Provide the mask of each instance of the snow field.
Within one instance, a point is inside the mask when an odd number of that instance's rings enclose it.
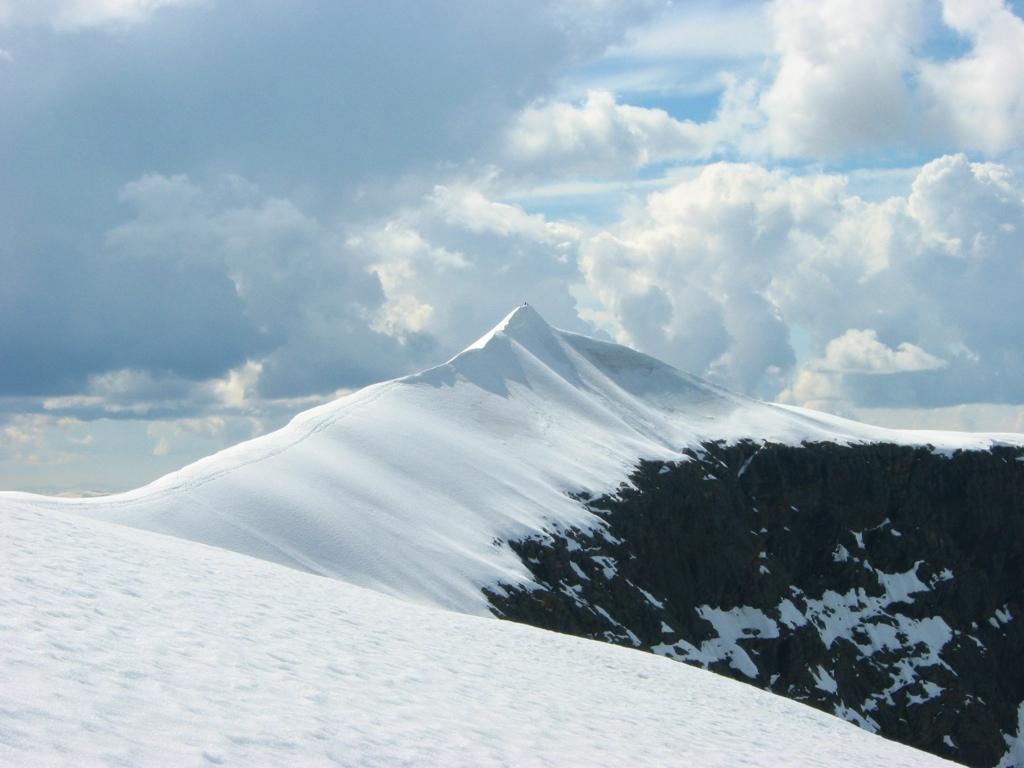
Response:
[[[876,737],[829,715],[718,676],[659,657],[517,625],[413,605],[342,582],[198,544],[37,508],[8,498],[0,503],[0,654],[0,764],[11,766],[301,765],[306,766],[537,766],[940,766],[949,762]]]

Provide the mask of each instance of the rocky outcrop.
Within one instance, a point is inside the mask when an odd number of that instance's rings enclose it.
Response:
[[[882,735],[970,765],[1013,763],[1008,748],[1018,734],[1018,712],[1024,693],[1024,489],[1024,449],[1006,448],[943,455],[923,446],[809,444],[799,447],[743,442],[735,445],[707,444],[678,463],[643,462],[615,495],[581,499],[605,524],[591,531],[565,530],[510,543],[531,570],[540,588],[500,587],[486,593],[496,615],[550,629],[640,648],[713,670],[834,713]]]

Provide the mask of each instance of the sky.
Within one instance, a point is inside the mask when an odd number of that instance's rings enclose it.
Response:
[[[851,0],[669,3],[658,0],[419,0],[0,0],[0,488],[70,494],[127,490],[216,450],[279,427],[298,411],[374,382],[435,365],[463,348],[525,299],[555,326],[625,343],[739,392],[893,426],[1024,432],[1024,8],[997,0]]]

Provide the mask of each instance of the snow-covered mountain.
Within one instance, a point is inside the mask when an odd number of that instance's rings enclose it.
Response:
[[[1024,650],[1018,582],[1024,554],[1024,435],[896,431],[738,396],[622,346],[554,329],[525,304],[463,352],[437,368],[370,387],[299,415],[283,429],[213,455],[137,490],[99,498],[69,500],[0,492],[0,513],[12,564],[6,665],[22,676],[0,710],[17,749],[69,726],[76,705],[117,726],[119,737],[90,722],[114,744],[126,728],[156,729],[162,737],[130,741],[139,763],[180,736],[188,722],[202,721],[193,748],[231,731],[224,708],[245,689],[259,690],[264,713],[282,713],[277,691],[305,701],[292,730],[261,741],[250,726],[209,755],[287,762],[290,745],[315,743],[317,759],[344,749],[349,764],[438,762],[736,764],[741,756],[755,764],[914,764],[927,759],[889,745],[830,752],[821,739],[841,726],[822,715],[713,678],[667,661],[453,613],[498,616],[646,650],[706,667],[808,703],[893,738],[978,765],[1024,765],[1024,678],[1006,667]],[[471,714],[437,691],[439,670],[457,674],[459,653],[488,658],[461,675],[484,699],[467,699],[469,709],[495,704],[498,718]],[[352,714],[362,697],[386,725],[397,712],[422,726],[393,741]],[[766,747],[720,727],[731,707],[745,727],[762,704],[773,712],[751,731]],[[416,706],[369,690],[387,677],[393,658]],[[173,704],[121,706],[118,688],[136,702],[169,690]],[[340,717],[359,723],[353,732],[311,725]],[[21,725],[19,707],[59,723]],[[516,751],[519,741],[550,740],[552,750]],[[71,692],[38,683],[48,675],[74,681]],[[332,672],[329,659],[345,652],[358,661]],[[807,726],[811,735],[771,721],[777,715]],[[634,674],[654,687],[625,695]],[[51,662],[33,661],[30,647],[47,647]],[[420,644],[413,637],[421,624],[433,632]],[[559,725],[531,731],[538,716]],[[787,737],[809,745],[786,753]],[[135,652],[151,648],[155,669]],[[433,752],[409,746],[429,737]],[[581,748],[586,733],[606,735]],[[54,620],[33,618],[35,604]]]
[[[760,402],[732,394],[628,348],[551,328],[533,308],[523,305],[448,363],[412,376],[374,385],[299,415],[284,429],[220,452],[137,490],[99,498],[69,500],[1,494],[37,504],[197,541],[339,579],[413,601],[484,615],[490,612],[481,588],[498,584],[529,584],[534,577],[507,543],[549,530],[600,526],[600,520],[568,494],[610,492],[627,478],[639,459],[677,461],[706,441],[747,438],[787,444],[804,441],[928,443],[943,451],[1024,443],[1024,436],[892,431],[805,410]]]

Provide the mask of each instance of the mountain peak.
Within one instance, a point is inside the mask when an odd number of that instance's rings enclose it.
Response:
[[[546,328],[550,327],[535,308],[525,302],[518,306],[509,313],[502,322],[501,326],[505,328],[521,328],[530,325],[539,325]]]
[[[468,347],[465,351],[485,348],[495,337],[502,336],[511,338],[528,348],[538,342],[545,343],[552,335],[553,329],[533,307],[524,302],[511,311],[506,317],[489,331]]]

